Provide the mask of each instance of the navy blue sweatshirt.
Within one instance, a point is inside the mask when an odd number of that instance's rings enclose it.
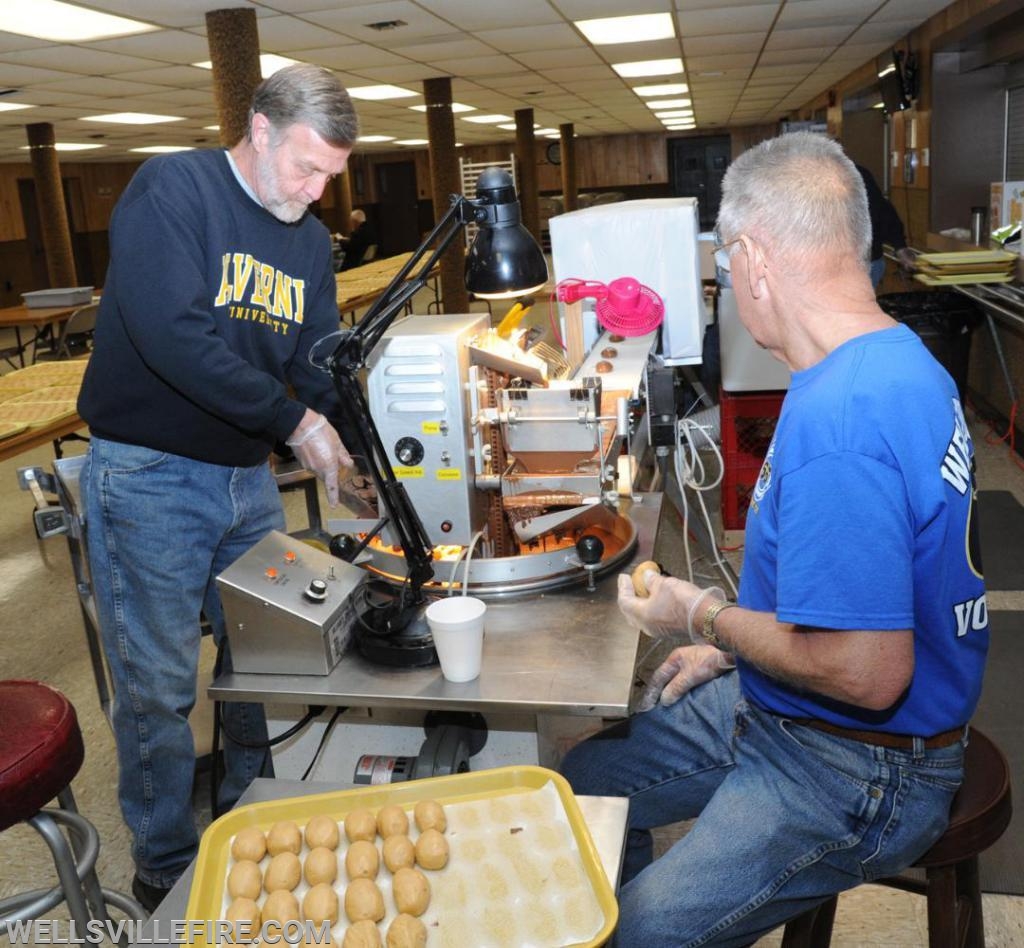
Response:
[[[140,167],[114,209],[110,229],[111,262],[103,289],[94,339],[95,345],[77,406],[93,434],[106,439],[144,446],[215,464],[248,467],[265,461],[276,442],[285,440],[299,424],[307,405],[331,417],[338,402],[329,376],[307,363],[310,346],[340,327],[328,230],[309,213],[295,224],[282,223],[248,196],[236,180],[223,150],[203,150],[153,158]],[[287,383],[293,385],[296,397],[289,397]]]

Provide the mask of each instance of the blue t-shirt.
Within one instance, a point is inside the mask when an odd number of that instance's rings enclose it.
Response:
[[[910,329],[902,325],[851,339],[808,370],[795,373],[753,495],[746,523],[746,549],[739,599],[746,608],[775,613],[779,621],[810,627],[884,634],[884,630],[914,630],[914,671],[909,689],[894,706],[880,713],[853,706],[777,681],[742,660],[738,662],[744,694],[759,706],[781,715],[822,719],[844,727],[928,736],[962,725],[970,719],[979,697],[988,642],[988,620],[977,533],[972,445],[954,383]]]

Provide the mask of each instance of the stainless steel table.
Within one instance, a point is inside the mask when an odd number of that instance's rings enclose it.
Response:
[[[612,886],[616,889],[621,867],[629,803],[625,798],[580,796],[576,798]],[[194,872],[193,862],[154,913],[134,945],[139,947],[157,944],[171,944],[172,922],[185,919],[188,897]],[[339,790],[336,784],[257,778],[242,795],[238,805]]]
[[[594,593],[581,586],[528,597],[489,601],[481,676],[470,683],[458,684],[445,681],[438,668],[398,669],[371,663],[350,651],[328,676],[247,674],[231,673],[220,676],[208,690],[212,699],[274,703],[480,712],[543,713],[616,717],[627,715],[640,634],[626,625],[616,606],[616,578],[613,573],[598,580]],[[631,504],[629,515],[637,525],[638,541],[633,564],[651,558],[661,505],[661,494],[647,494]]]

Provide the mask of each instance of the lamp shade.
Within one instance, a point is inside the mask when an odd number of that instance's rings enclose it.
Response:
[[[477,185],[477,196],[473,203],[479,231],[467,255],[465,277],[466,288],[477,297],[496,298],[523,295],[539,290],[548,280],[547,266],[540,246],[521,222],[521,213],[511,176],[502,169],[492,168],[481,173]]]

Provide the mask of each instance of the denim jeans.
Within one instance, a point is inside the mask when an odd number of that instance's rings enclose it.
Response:
[[[191,803],[196,751],[187,718],[195,702],[201,611],[209,622],[219,645],[225,634],[223,613],[214,581],[217,575],[271,530],[284,528],[280,498],[268,464],[243,469],[209,464],[163,452],[93,437],[81,481],[91,578],[103,644],[114,686],[113,725],[119,764],[119,799],[124,819],[133,835],[133,854],[139,878],[153,886],[171,886],[196,854],[197,838]],[[225,778],[220,788],[220,805],[230,807],[270,759],[268,750],[242,748],[224,735]],[[231,703],[224,706],[225,728],[247,744],[267,740],[265,714],[259,704]],[[225,651],[226,670],[230,670],[230,653]]]
[[[731,672],[693,690],[677,703],[632,716],[570,750],[561,767],[576,793],[629,797],[629,824],[616,943],[621,948],[659,948],[663,946],[743,946],[841,890],[902,871],[944,832],[952,799],[962,779],[963,745],[917,752],[892,750],[829,735],[752,707],[741,697],[738,672]],[[652,863],[651,828],[699,816],[688,833],[664,855]]]

